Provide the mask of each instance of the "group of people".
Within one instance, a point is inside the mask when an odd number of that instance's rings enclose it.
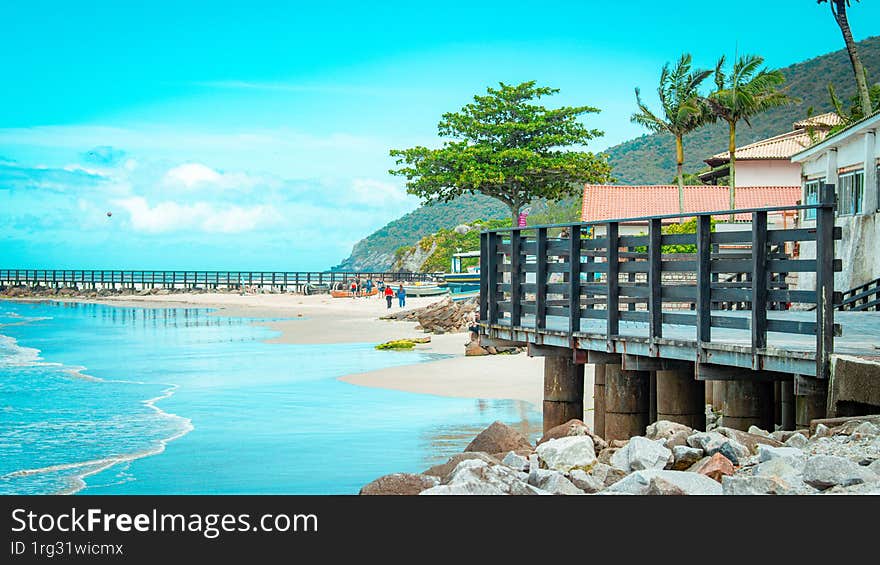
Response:
[[[396,292],[391,285],[386,285],[384,281],[380,281],[375,286],[372,279],[368,279],[362,284],[360,279],[352,279],[349,289],[354,299],[360,296],[372,296],[374,286],[377,290],[380,297],[384,296],[389,310],[392,306],[392,302],[395,295],[397,296],[400,309],[405,307],[406,291],[401,283]]]

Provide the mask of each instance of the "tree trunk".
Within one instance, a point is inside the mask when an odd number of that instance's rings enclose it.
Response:
[[[508,206],[511,212],[512,222],[512,227],[517,227],[519,222],[519,214],[521,205],[517,204],[509,204]]]
[[[679,212],[681,214],[685,213],[684,202],[683,163],[684,158],[683,151],[683,140],[681,135],[676,136],[676,148],[677,170],[678,190]],[[684,217],[679,220],[684,222]]]
[[[857,51],[856,45],[851,32],[846,12],[846,0],[831,0],[829,4],[835,19],[842,33],[853,69],[855,77],[862,115],[862,117],[867,117],[872,113],[872,109],[865,71]]]
[[[730,210],[735,210],[735,162],[736,140],[736,126],[735,122],[729,122],[729,206]],[[731,213],[730,218],[731,222],[735,221],[735,214]]]

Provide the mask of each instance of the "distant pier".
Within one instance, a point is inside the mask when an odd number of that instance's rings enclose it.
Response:
[[[409,283],[434,281],[437,275],[432,273],[390,272],[336,272],[262,271],[201,271],[99,270],[62,270],[0,269],[0,287],[14,287],[87,290],[125,290],[140,291],[156,289],[173,290],[232,290],[252,288],[282,292],[307,293],[343,287],[353,279]]]

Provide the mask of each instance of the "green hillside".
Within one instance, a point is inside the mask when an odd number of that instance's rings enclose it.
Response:
[[[737,136],[738,146],[789,131],[793,122],[806,117],[808,108],[812,106],[815,114],[832,110],[827,88],[829,83],[833,83],[841,99],[847,99],[855,93],[855,83],[846,50],[841,50],[783,68],[791,94],[803,101],[799,104],[775,109],[756,117],[751,128],[743,123],[738,128]],[[675,175],[674,141],[669,135],[654,134],[642,136],[605,150],[613,167],[613,174],[618,184],[656,184],[671,183]],[[725,122],[707,126],[685,137],[685,172],[695,172],[706,167],[703,159],[727,149],[727,127]],[[866,39],[858,44],[859,53],[873,83],[880,80],[880,36]],[[640,85],[646,90],[652,85]]]
[[[460,224],[472,222],[479,219],[505,218],[509,213],[504,205],[493,199],[482,195],[466,195],[448,203],[441,203],[430,206],[422,206],[398,219],[393,221],[357,243],[354,247],[350,256],[331,270],[340,271],[388,270],[394,261],[394,253],[400,247],[413,245],[423,237],[436,232],[442,228],[450,228]]]

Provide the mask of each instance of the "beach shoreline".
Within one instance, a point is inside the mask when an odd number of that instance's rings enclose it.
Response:
[[[116,297],[86,298],[72,297],[11,299],[22,301],[52,300],[62,302],[95,303],[112,306],[149,308],[188,307],[213,309],[212,315],[254,319],[255,323],[278,332],[268,343],[298,344],[379,343],[391,340],[431,335],[431,343],[417,345],[415,351],[444,355],[437,360],[346,375],[338,379],[352,385],[458,398],[507,399],[527,402],[540,409],[543,389],[543,364],[540,358],[530,358],[526,354],[465,357],[464,346],[468,339],[467,333],[425,334],[415,322],[379,320],[384,314],[402,310],[395,305],[389,310],[381,298],[332,298],[327,295],[205,293],[176,293],[164,295],[127,295]],[[441,300],[442,297],[408,297],[405,310],[420,308]]]

